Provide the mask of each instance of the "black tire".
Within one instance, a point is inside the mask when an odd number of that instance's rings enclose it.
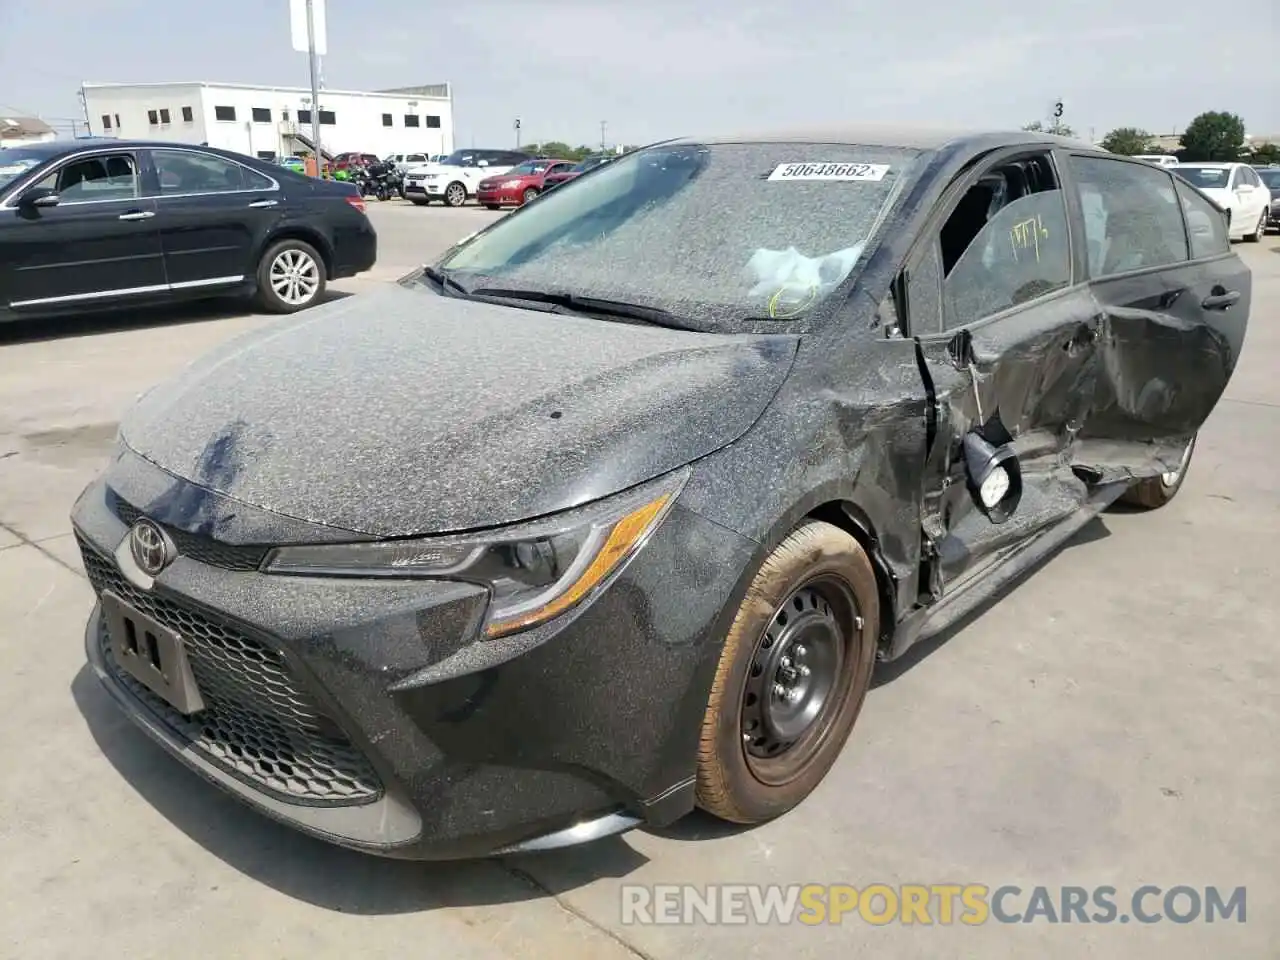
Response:
[[[531,202],[539,196],[539,192],[536,188],[530,187],[525,190],[522,195],[522,204],[527,204]]]
[[[1262,212],[1255,232],[1250,234],[1246,234],[1244,238],[1246,242],[1256,243],[1262,240],[1266,232],[1268,217],[1268,211],[1265,207]]]
[[[464,205],[467,198],[467,191],[464,183],[453,181],[445,188],[444,195],[444,202],[447,206],[454,207],[458,207]]]
[[[1184,482],[1188,472],[1197,440],[1193,437],[1185,451],[1180,467],[1176,472],[1176,476],[1170,483],[1167,476],[1163,474],[1137,481],[1120,498],[1120,503],[1149,510],[1157,509],[1164,506],[1174,499]]]
[[[702,727],[697,764],[696,803],[707,812],[733,823],[754,824],[778,817],[801,803],[823,779],[841,752],[865,700],[874,664],[880,616],[877,582],[869,558],[854,537],[826,522],[808,522],[793,531],[766,559],[750,584],[724,643]],[[776,691],[784,688],[797,697],[797,707]],[[825,686],[828,691],[816,708],[811,698]],[[778,717],[793,725],[784,731]],[[806,721],[802,714],[816,710]]]
[[[278,241],[270,245],[262,255],[257,270],[257,302],[265,310],[272,313],[287,314],[294,313],[314,305],[322,300],[327,286],[327,271],[323,257],[313,246],[301,240],[291,238]],[[276,289],[282,272],[286,274],[292,270],[296,271],[297,285],[286,282]],[[305,298],[298,299],[305,291]]]

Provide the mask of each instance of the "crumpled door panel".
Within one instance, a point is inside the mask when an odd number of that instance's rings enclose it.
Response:
[[[1103,480],[1150,476],[1174,467],[1186,442],[1203,426],[1224,392],[1242,351],[1251,299],[1251,273],[1235,255],[1209,263],[1193,264],[1163,273],[1101,282],[1093,285],[1103,316],[1097,343],[1096,382],[1090,411],[1084,422],[1074,454],[1074,463]]]

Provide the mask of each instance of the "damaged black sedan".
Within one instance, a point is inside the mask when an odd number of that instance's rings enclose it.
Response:
[[[1224,212],[1164,169],[1040,133],[962,135],[848,130],[661,143],[600,166],[457,245],[419,276],[382,292],[330,304],[231,342],[143,396],[124,420],[112,462],[75,504],[73,522],[98,599],[85,633],[89,661],[126,714],[183,762],[262,812],[332,842],[393,857],[446,858],[545,849],[678,818],[698,806],[732,822],[761,823],[801,804],[837,759],[863,704],[874,667],[972,610],[1118,499],[1151,509],[1170,502],[1185,481],[1198,431],[1222,395],[1242,350],[1251,298],[1251,274],[1230,249]]]

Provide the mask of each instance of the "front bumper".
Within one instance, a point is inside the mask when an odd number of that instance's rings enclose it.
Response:
[[[520,205],[523,201],[521,190],[497,188],[495,189],[481,189],[477,190],[476,198],[477,202],[483,205],[487,204],[506,205]]]
[[[475,640],[487,600],[481,588],[452,582],[339,580],[265,575],[254,569],[253,511],[237,505],[234,534],[222,542],[182,529],[139,488],[108,486],[118,466],[82,494],[72,519],[95,591],[109,590],[181,635],[208,709],[185,718],[114,666],[97,607],[85,633],[89,660],[107,689],[133,720],[186,765],[261,812],[329,842],[382,855],[415,859],[450,859],[561,846],[644,824],[666,824],[692,809],[697,737],[730,601],[753,544],[677,506],[627,567],[590,604],[558,622],[501,640]],[[136,510],[129,502],[152,504],[147,514],[171,529],[181,554],[148,588],[139,587],[128,549],[120,549]],[[263,513],[259,534],[279,521]]]

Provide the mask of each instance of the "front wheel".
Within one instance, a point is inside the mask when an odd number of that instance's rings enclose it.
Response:
[[[312,305],[322,297],[326,287],[327,274],[323,259],[313,246],[303,241],[295,239],[285,239],[270,246],[262,256],[257,272],[258,302],[268,312],[285,314],[296,312]]]
[[[879,597],[875,575],[865,551],[852,536],[826,522],[808,522],[794,531],[768,556],[751,583],[724,642],[703,723],[697,765],[697,803],[705,810],[731,823],[754,824],[778,817],[801,803],[823,779],[839,755],[859,713],[869,687],[879,629]]]
[[[522,199],[522,204],[527,204],[531,202],[539,196],[539,191],[535,188],[528,188],[523,192]]]
[[[444,200],[446,204],[451,207],[458,207],[465,203],[467,196],[467,192],[465,186],[459,182],[454,182],[449,184],[444,193]]]
[[[1132,485],[1119,499],[1123,503],[1149,510],[1159,508],[1170,502],[1178,493],[1185,479],[1196,444],[1194,436],[1183,450],[1176,468],[1156,476],[1141,480]]]

